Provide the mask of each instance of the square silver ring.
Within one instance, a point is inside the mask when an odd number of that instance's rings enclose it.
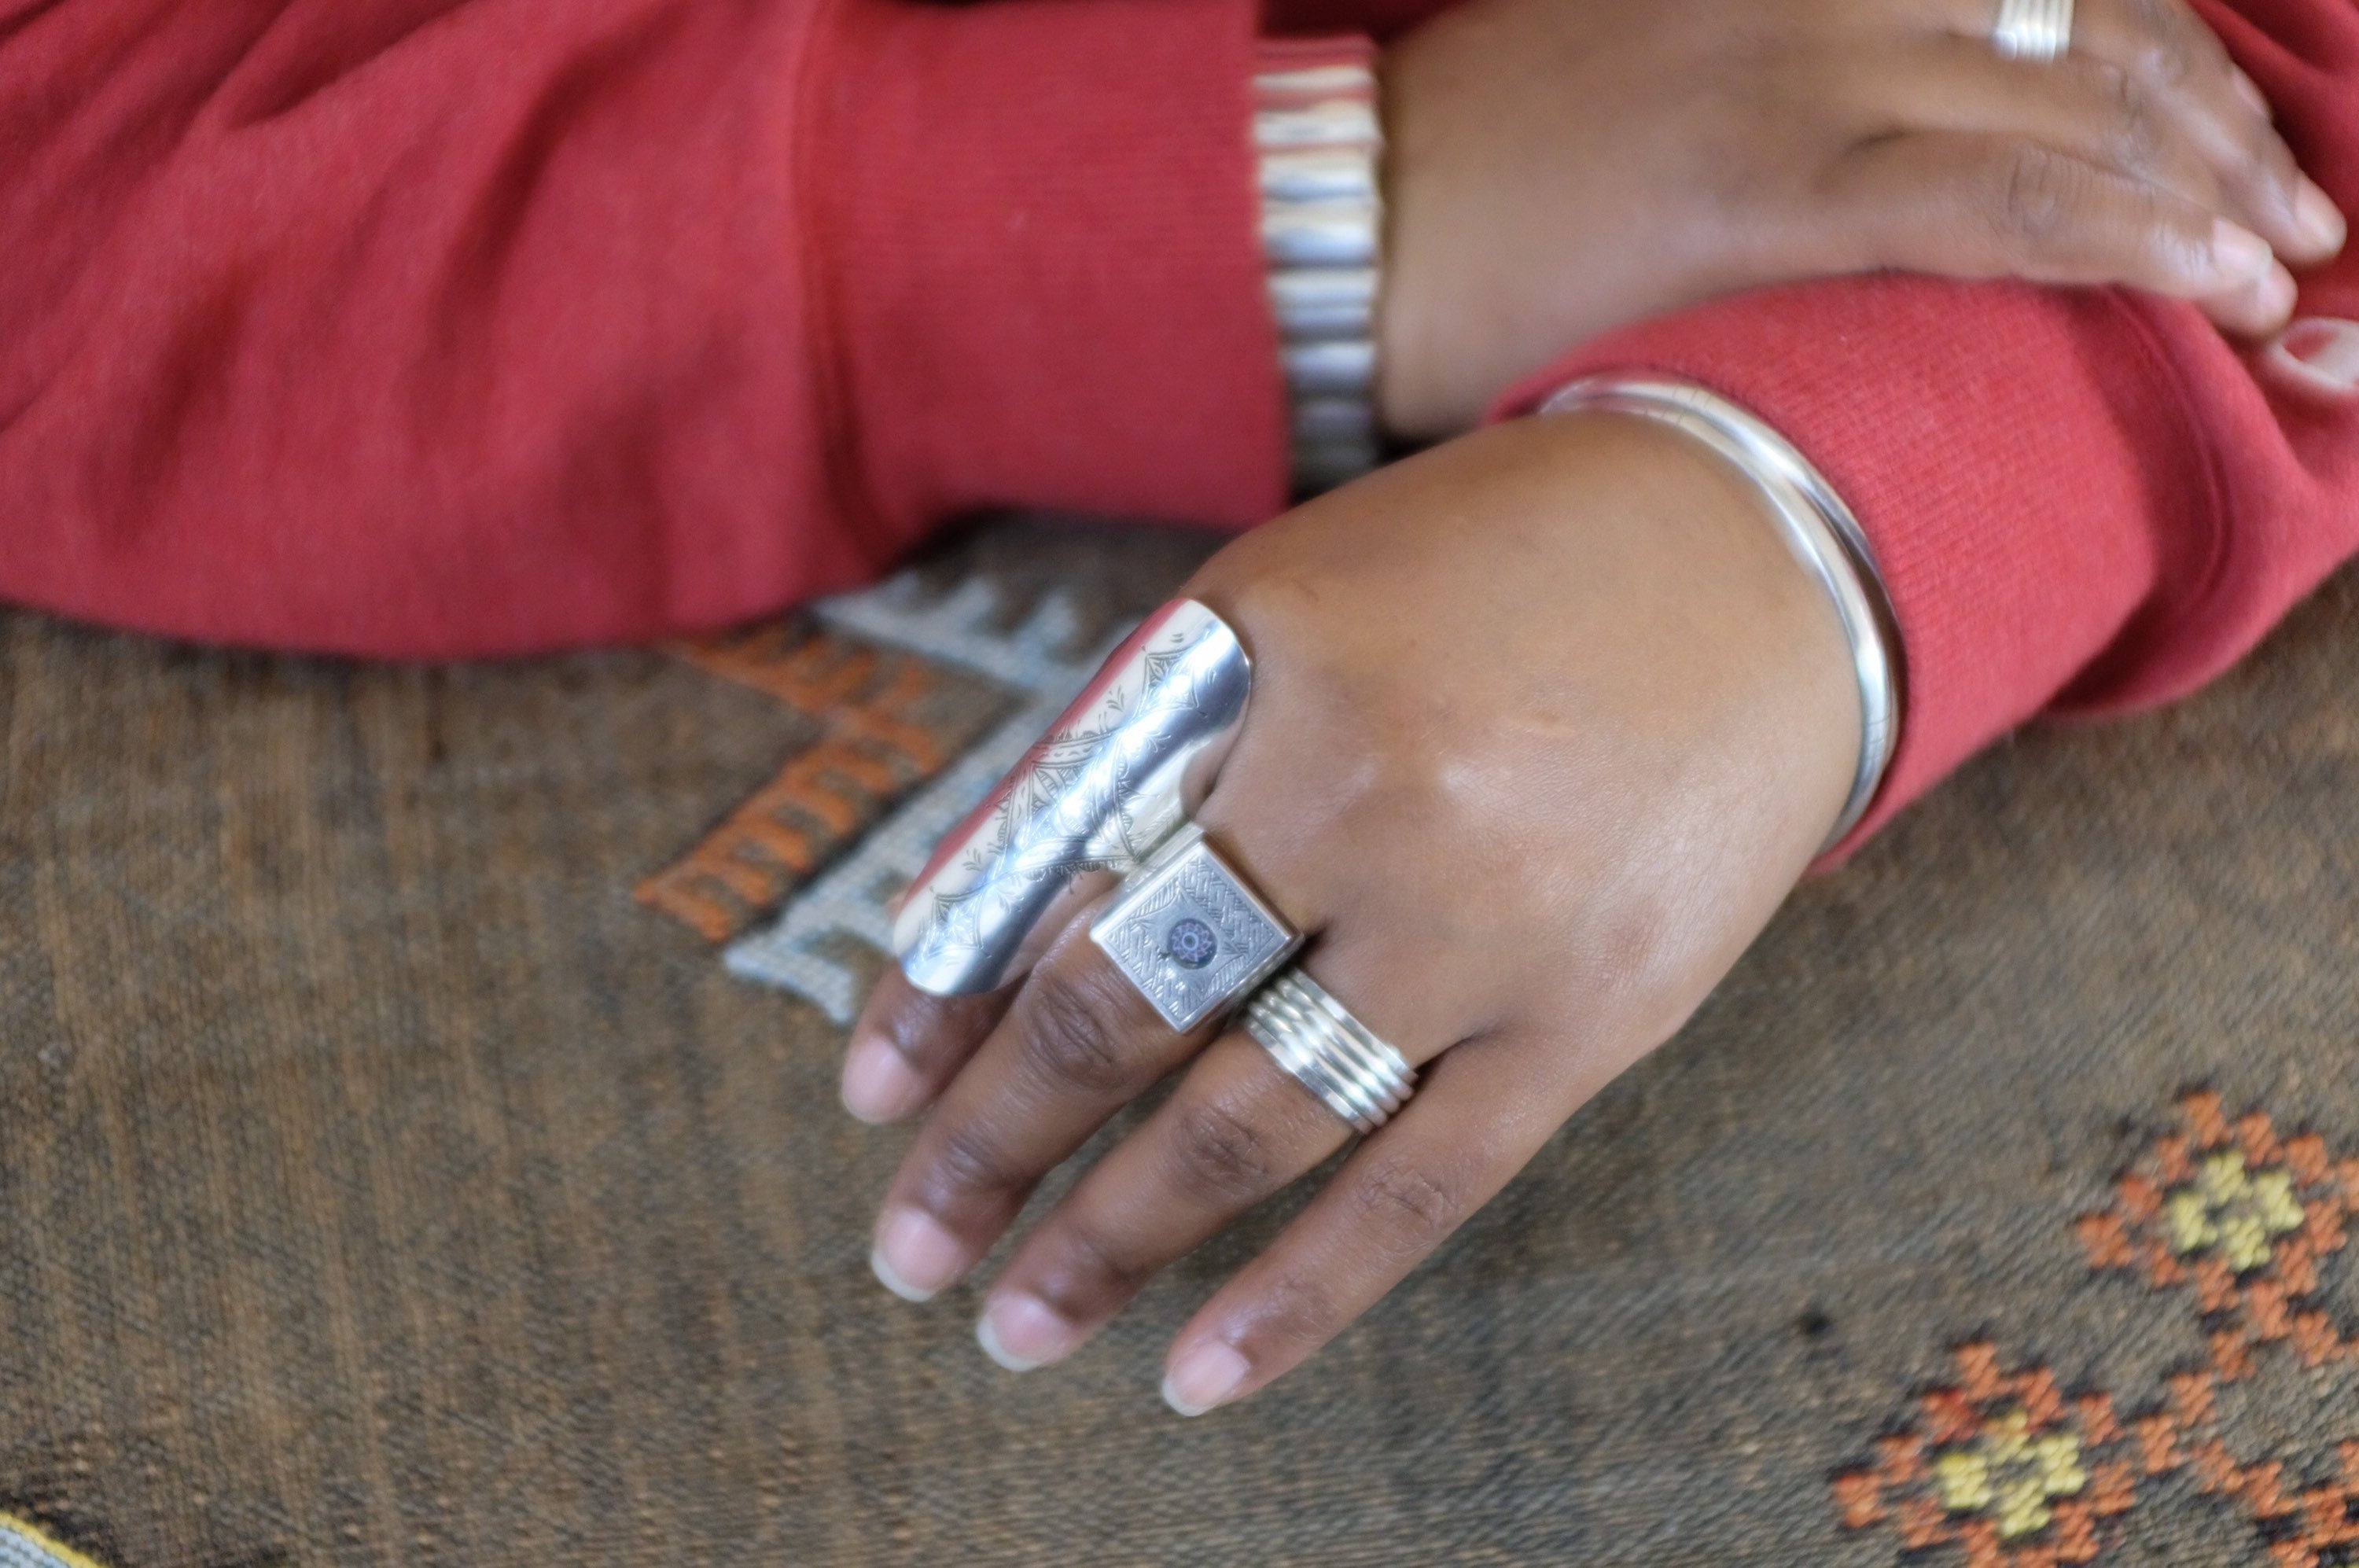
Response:
[[[1241,1002],[1301,945],[1302,938],[1223,861],[1191,823],[1127,879],[1118,898],[1092,924],[1091,936],[1176,1032],[1186,1033],[1216,1013]]]

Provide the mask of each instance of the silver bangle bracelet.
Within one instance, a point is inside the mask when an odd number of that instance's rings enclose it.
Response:
[[[1293,481],[1299,494],[1331,488],[1375,467],[1380,454],[1374,397],[1375,368],[1375,328],[1382,214],[1377,169],[1382,147],[1374,70],[1366,63],[1276,63],[1255,77],[1255,140],[1258,159],[1262,237],[1289,404]]]
[[[1577,379],[1544,402],[1540,413],[1594,411],[1636,415],[1681,430],[1733,465],[1767,497],[1789,551],[1829,595],[1848,642],[1861,704],[1862,745],[1852,787],[1826,843],[1830,848],[1852,831],[1871,805],[1897,745],[1900,702],[1900,642],[1879,568],[1856,517],[1825,477],[1778,432],[1740,406],[1701,387],[1657,377],[1603,376]]]

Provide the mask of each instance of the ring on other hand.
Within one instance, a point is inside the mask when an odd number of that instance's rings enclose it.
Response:
[[[1244,1028],[1279,1065],[1360,1133],[1372,1134],[1397,1111],[1414,1091],[1416,1073],[1400,1051],[1378,1037],[1298,965],[1288,965],[1251,998],[1245,1012]]]
[[[1244,998],[1301,944],[1301,936],[1189,824],[1125,880],[1120,896],[1092,925],[1091,937],[1176,1032],[1185,1033]]]
[[[2069,51],[2074,22],[2074,0],[2001,0],[1992,32],[1992,44],[2004,58],[2049,65],[2063,58]]]

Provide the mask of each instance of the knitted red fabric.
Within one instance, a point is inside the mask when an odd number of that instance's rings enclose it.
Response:
[[[892,0],[52,0],[0,15],[0,594],[72,615],[191,637],[393,656],[473,655],[658,636],[756,615],[874,573],[948,512],[1000,501],[1249,524],[1277,506],[1285,470],[1280,391],[1262,284],[1247,126],[1256,9],[1249,0],[1010,0],[953,8]],[[1901,618],[1910,686],[1902,746],[1879,817],[2004,729],[2046,706],[2109,707],[2182,691],[2229,662],[2359,539],[2359,411],[2277,386],[2187,309],[2117,294],[1885,279],[1827,283],[1720,302],[1584,348],[1529,390],[1604,365],[1673,370],[1722,388],[1784,429],[1845,491],[1876,542]],[[2202,0],[2316,175],[2359,208],[2359,12],[2349,0]],[[2305,313],[2359,317],[2359,261],[2304,281]],[[1347,0],[1287,0],[1292,18],[1332,24]],[[1372,27],[1413,16],[1426,0],[1365,0]]]
[[[1908,691],[1900,746],[1880,799],[1853,843],[1986,742],[2043,709],[2100,713],[2182,694],[2232,662],[2359,544],[2359,397],[2327,398],[2267,371],[2266,356],[2230,344],[2190,307],[2125,293],[1885,278],[1821,283],[1726,300],[1592,343],[1506,401],[1519,410],[1571,376],[1611,367],[1671,371],[1708,384],[1767,418],[1819,464],[1858,514],[1875,548],[1903,634]],[[2245,0],[2204,9],[2272,100],[2296,152],[2346,211],[2359,211],[2359,9],[2344,0]],[[2359,319],[2359,245],[2301,283],[2300,312]]]
[[[873,574],[950,509],[998,500],[1247,524],[1277,509],[1287,465],[1276,340],[1265,300],[1248,128],[1256,24],[1252,0],[1016,0],[963,8],[878,0],[718,5],[694,0],[60,0],[0,13],[0,596],[84,617],[191,637],[388,656],[471,655],[653,637],[749,617]]]

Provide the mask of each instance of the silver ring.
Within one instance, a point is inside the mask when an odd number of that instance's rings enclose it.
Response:
[[[1092,925],[1091,937],[1176,1032],[1185,1033],[1244,998],[1300,946],[1301,937],[1190,824],[1124,881],[1122,894]]]
[[[2074,0],[2001,0],[1991,39],[2001,57],[2049,65],[2063,58],[2069,51],[2074,22]]]
[[[1152,615],[1107,660],[1086,689],[967,819],[943,840],[910,889],[891,937],[905,975],[917,988],[940,996],[980,994],[1014,983],[1029,972],[1046,941],[1077,911],[1162,849],[1204,796],[1242,722],[1251,685],[1251,663],[1234,632],[1201,604],[1180,599]]]
[[[1279,1065],[1360,1133],[1373,1134],[1405,1103],[1414,1090],[1416,1073],[1403,1055],[1357,1020],[1347,1008],[1298,966],[1288,966],[1252,996],[1246,1007],[1243,1027]]]

